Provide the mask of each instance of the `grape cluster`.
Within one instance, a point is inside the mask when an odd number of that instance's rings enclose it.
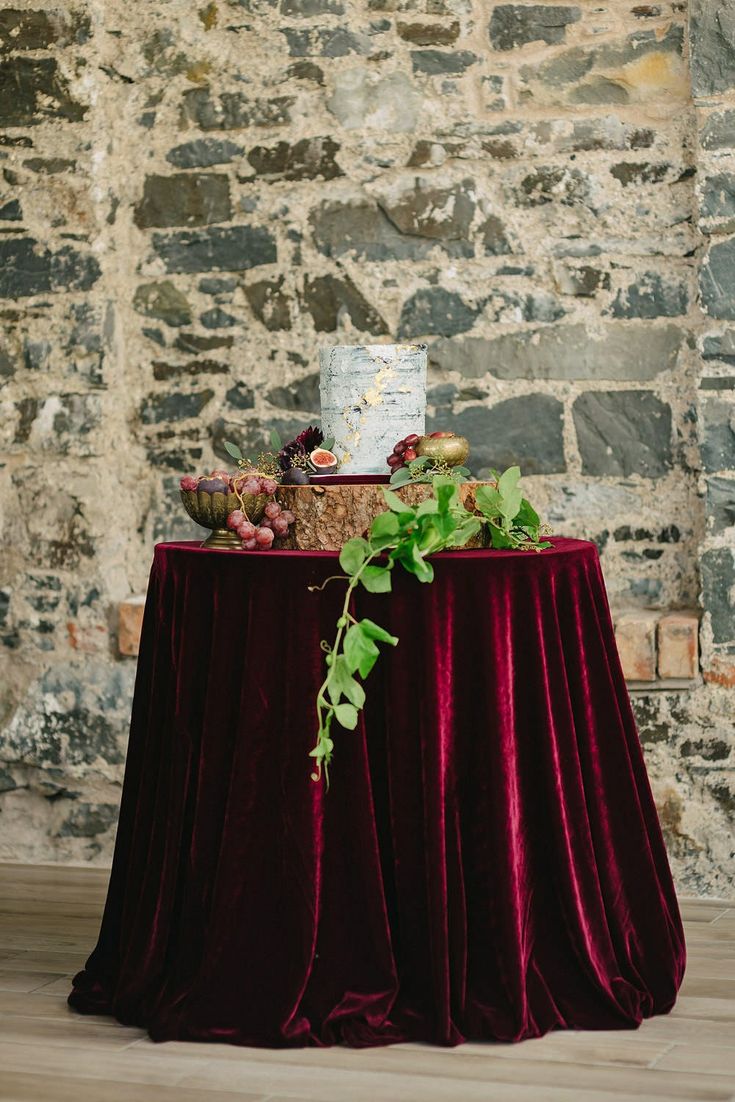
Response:
[[[286,536],[289,526],[295,521],[295,515],[289,510],[285,510],[277,501],[271,501],[265,506],[264,517],[257,525],[251,522],[243,511],[238,509],[229,514],[227,521],[227,527],[236,532],[241,541],[243,550],[265,550],[270,549],[276,536]]]
[[[393,452],[387,458],[387,462],[391,469],[391,473],[406,465],[411,461],[417,458],[417,453],[415,449],[420,439],[419,435],[415,434],[411,434],[394,444]]]
[[[277,482],[273,477],[259,475],[253,472],[241,472],[237,474],[231,474],[223,470],[215,470],[211,474],[199,477],[187,475],[180,479],[180,488],[184,491],[203,491],[209,493],[219,492],[224,493],[236,492],[242,495],[247,494],[255,496],[260,494],[273,495],[277,488]]]

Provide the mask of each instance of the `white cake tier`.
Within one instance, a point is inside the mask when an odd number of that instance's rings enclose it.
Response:
[[[320,369],[321,424],[325,439],[334,438],[334,452],[340,462],[339,472],[346,474],[388,473],[387,458],[397,441],[412,433],[422,435],[425,430],[427,354],[425,345],[398,344],[391,345],[338,346],[320,349]]]

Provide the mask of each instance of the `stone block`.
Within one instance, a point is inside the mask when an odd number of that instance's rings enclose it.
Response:
[[[398,19],[397,26],[398,35],[404,40],[420,46],[444,46],[451,45],[458,38],[460,31],[460,26],[458,21],[430,23],[422,22],[405,23]]]
[[[130,656],[137,656],[139,652],[140,641],[146,596],[144,594],[132,596],[118,605],[118,649],[121,655]]]
[[[704,311],[712,317],[726,319],[735,319],[735,295],[732,290],[735,286],[735,236],[724,241],[712,244],[707,251],[700,272],[700,285],[701,301]]]
[[[735,688],[735,658],[731,655],[722,655],[715,653],[707,661],[702,671],[705,682],[722,686],[728,688]]]
[[[706,176],[701,180],[699,212],[700,218],[700,228],[707,233],[727,233],[735,229],[735,174],[722,172]]]
[[[702,589],[702,604],[708,617],[714,644],[735,644],[735,561],[732,550],[727,547],[706,549],[700,556],[700,570]]]
[[[686,314],[688,309],[688,291],[686,282],[672,278],[665,279],[657,272],[648,271],[643,273],[625,288],[618,291],[610,306],[609,311],[612,316],[618,318],[635,318],[648,319],[660,317],[673,317]]]
[[[275,96],[261,99],[249,97],[245,92],[224,93],[215,99],[208,88],[194,88],[186,91],[182,99],[181,116],[181,126],[194,125],[205,131],[244,129],[255,126],[272,127],[288,123],[291,117],[290,110],[294,102],[293,96]]]
[[[690,44],[690,59],[693,95],[706,97],[727,91],[735,85],[735,11],[731,0],[690,0],[689,9]]]
[[[59,74],[57,62],[54,58],[30,58],[16,56],[0,62],[0,127],[15,127],[36,125],[48,119],[58,119],[76,123],[84,118],[88,108],[72,99],[67,80]]]
[[[167,176],[146,176],[142,200],[135,206],[134,221],[139,228],[197,225],[206,225],[229,220],[232,215],[229,180],[225,175],[216,173],[180,173]]]
[[[429,76],[460,76],[478,60],[478,56],[470,51],[466,50],[450,50],[446,51],[425,49],[413,51],[411,55],[411,60],[414,73]]]
[[[312,278],[306,277],[304,284],[303,299],[305,307],[311,315],[316,332],[334,332],[344,318],[348,317],[356,330],[374,335],[386,334],[389,330],[387,324],[377,311],[367,300],[349,277],[341,279],[331,275]]]
[[[390,133],[414,133],[418,124],[424,99],[404,73],[396,72],[380,77],[366,67],[360,66],[335,72],[332,94],[327,101],[327,106],[346,130],[375,129]]]
[[[624,677],[630,681],[654,681],[656,677],[656,627],[659,613],[647,610],[637,610],[618,614],[615,618],[615,637]]]
[[[302,139],[293,144],[283,141],[271,146],[255,146],[247,154],[248,160],[257,176],[267,181],[317,179],[330,180],[345,175],[335,158],[340,148],[339,144],[329,137],[314,137]]]
[[[165,234],[154,234],[152,243],[155,252],[161,257],[168,272],[240,271],[275,262],[277,258],[276,242],[272,232],[264,227],[244,225]]]
[[[197,418],[208,403],[214,396],[214,392],[210,388],[202,391],[191,393],[173,392],[149,395],[142,403],[140,409],[140,418],[144,425],[164,424]]]
[[[185,295],[169,280],[140,285],[136,290],[133,299],[133,308],[144,316],[156,318],[163,321],[169,326],[176,327],[190,324],[192,319],[192,313],[190,305]]]
[[[0,239],[0,297],[14,299],[63,290],[89,290],[100,278],[100,266],[95,257],[89,253],[82,253],[68,244],[54,252],[30,237]]]
[[[670,407],[649,391],[595,391],[580,395],[573,403],[573,416],[584,474],[593,475],[629,476],[635,474],[648,478],[663,477],[672,466],[671,437],[672,421]]]
[[[715,151],[725,149],[735,148],[735,110],[727,109],[710,113],[704,120],[699,136],[700,143],[703,149]]]
[[[698,649],[699,618],[697,612],[668,612],[659,618],[657,630],[658,664],[658,674],[660,678],[695,679],[699,673]]]
[[[0,12],[0,49],[18,51],[47,49],[53,46],[60,47],[87,42],[90,32],[90,21],[88,16],[83,16],[79,13],[67,14],[59,10],[26,10],[9,7]]]
[[[352,31],[344,27],[330,27],[305,29],[279,28],[286,40],[290,57],[303,57],[316,56],[334,58],[346,57],[351,54],[364,55],[371,51],[371,40],[365,33]]]
[[[344,5],[342,0],[280,0],[280,13],[286,16],[308,18],[323,15],[344,15]]]
[[[559,43],[564,41],[567,26],[580,20],[581,12],[579,7],[530,4],[500,4],[495,6],[489,25],[489,38],[494,49],[506,51],[531,42],[543,42],[550,45]]]
[[[717,472],[735,468],[735,402],[713,396],[700,399],[700,445],[703,468],[707,472]]]
[[[526,475],[558,473],[565,470],[563,435],[563,404],[550,395],[530,394],[511,398],[492,406],[480,405],[468,407],[450,417],[453,430],[471,440],[472,448],[468,465],[476,477],[482,477],[491,469],[503,469],[517,463]],[[443,411],[441,422],[436,422],[427,416],[427,431],[446,428],[447,416]]]
[[[270,331],[281,331],[291,329],[292,321],[291,317],[292,303],[292,298],[284,289],[284,277],[280,276],[275,280],[266,280],[244,285],[244,291],[245,297],[258,320]]]
[[[655,327],[630,323],[623,325],[612,322],[590,332],[581,324],[558,325],[520,333],[504,334],[496,338],[470,337],[434,343],[430,352],[431,361],[445,370],[458,370],[467,378],[478,378],[488,373],[500,379],[536,379],[646,381],[675,367],[685,332],[674,325]],[[522,304],[520,309],[525,320],[533,320]]]
[[[712,532],[716,534],[735,525],[735,478],[731,477],[712,476],[707,478],[706,509]]]
[[[474,247],[469,240],[458,237],[423,237],[410,232],[402,233],[381,208],[373,203],[357,203],[335,202],[323,204],[311,213],[309,219],[317,249],[325,255],[336,258],[351,254],[357,258],[370,261],[391,260],[417,260],[427,257],[431,250],[440,245],[443,252],[453,257],[468,257],[473,255]],[[398,217],[409,215],[399,209]],[[421,213],[417,211],[414,216],[418,218]],[[425,224],[429,220],[421,218]]]
[[[439,287],[430,287],[418,291],[404,303],[398,327],[398,339],[403,340],[412,340],[425,336],[439,336],[448,337],[471,329],[483,307],[466,303],[458,293]]]
[[[225,139],[203,138],[183,143],[171,149],[166,155],[166,160],[179,168],[206,168],[218,164],[230,163],[244,154],[244,148],[234,142]]]

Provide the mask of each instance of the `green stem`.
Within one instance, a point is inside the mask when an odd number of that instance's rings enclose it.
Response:
[[[349,610],[351,598],[365,568],[385,549],[372,552],[363,562],[355,574],[350,577],[345,593],[345,597],[339,619],[341,623],[329,654],[333,661],[328,665],[326,676],[317,694],[316,707],[318,727],[316,743],[313,749],[322,749],[328,738],[335,707],[326,695],[333,675],[334,665],[339,652],[346,625],[343,621],[357,622]],[[328,766],[331,760],[331,750],[325,747],[323,752],[316,760],[315,773],[311,776],[316,780],[321,779],[323,764],[326,782],[328,788]]]

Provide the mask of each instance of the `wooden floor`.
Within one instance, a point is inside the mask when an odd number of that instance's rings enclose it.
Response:
[[[680,1000],[671,1015],[646,1022],[638,1031],[598,1033],[564,1032],[516,1045],[467,1044],[451,1050],[411,1044],[370,1050],[327,1049],[278,1051],[185,1043],[153,1044],[142,1031],[121,1026],[109,1018],[84,1018],[69,1011],[65,1002],[72,974],[81,967],[96,938],[107,879],[106,871],[43,866],[0,865],[0,1099],[4,1102],[196,1102],[241,1099],[257,1102],[468,1102],[642,1102],[649,1100],[732,1100],[735,1096],[735,906],[695,900],[682,902],[690,959]]]

